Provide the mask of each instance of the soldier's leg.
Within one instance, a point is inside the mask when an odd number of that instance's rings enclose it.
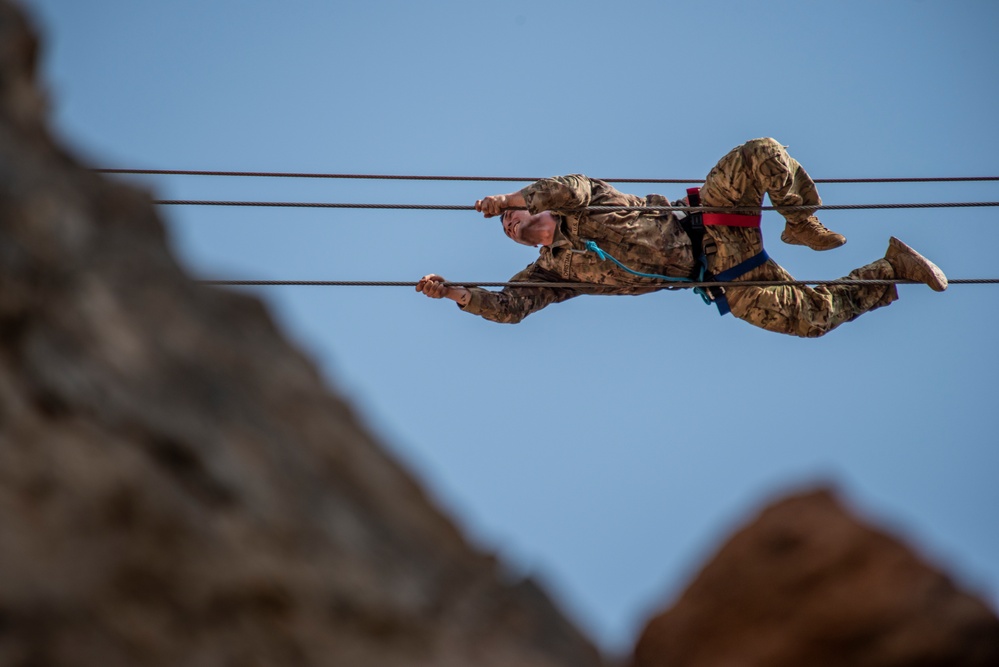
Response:
[[[841,246],[847,241],[844,237],[825,228],[813,214],[821,202],[814,182],[801,165],[788,154],[783,145],[771,138],[753,139],[729,152],[710,172],[701,191],[702,204],[709,206],[732,206],[758,208],[762,205],[763,195],[768,194],[773,205],[786,218],[787,224],[781,238],[788,243],[804,245],[817,250],[825,250]]]
[[[770,331],[803,337],[819,337],[867,312],[889,304],[898,298],[895,285],[831,285],[812,287],[804,286],[736,287],[738,280],[726,292],[732,314],[738,318]],[[853,271],[846,277],[852,279],[890,279],[895,277],[892,267],[884,258]],[[785,270],[772,261],[745,275],[739,280],[794,280]]]
[[[738,287],[740,281],[793,281],[789,273],[772,260],[768,260],[765,264],[743,275],[724,289],[733,316],[768,330],[803,337],[818,337],[866,312],[888,304],[898,298],[895,285],[834,285],[813,287],[803,286]],[[759,230],[751,228],[721,227],[708,227],[708,269],[716,275],[763,250]],[[847,278],[862,279],[890,279],[901,276],[887,259],[880,260],[852,272]]]

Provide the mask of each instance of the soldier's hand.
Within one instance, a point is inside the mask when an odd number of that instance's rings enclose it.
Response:
[[[428,274],[419,280],[416,286],[416,291],[422,293],[431,298],[439,299],[448,296],[450,288],[444,284],[445,280],[442,276],[434,274]]]
[[[475,210],[483,213],[485,218],[490,218],[502,214],[503,211],[509,207],[508,199],[508,195],[497,195],[486,197],[475,202]]]

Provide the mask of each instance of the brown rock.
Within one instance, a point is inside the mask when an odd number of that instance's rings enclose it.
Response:
[[[474,550],[403,469],[392,461],[302,355],[286,343],[259,302],[253,298],[195,284],[183,274],[166,247],[164,230],[147,195],[93,174],[55,144],[46,128],[43,98],[34,84],[37,43],[16,5],[0,0],[0,665],[346,665],[592,666],[600,663],[597,653],[532,582],[509,582],[493,559]]]
[[[994,667],[999,664],[999,620],[982,602],[956,589],[949,579],[926,564],[900,542],[852,518],[830,491],[820,490],[789,498],[764,510],[756,520],[735,534],[706,566],[672,608],[650,622],[636,645],[632,667],[842,667]]]

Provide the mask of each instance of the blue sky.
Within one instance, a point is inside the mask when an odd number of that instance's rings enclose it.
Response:
[[[537,176],[579,172],[597,177],[699,178],[732,147],[754,137],[776,136],[815,178],[998,175],[999,5],[989,0],[617,2],[412,2],[28,0],[46,40],[44,71],[57,132],[89,165],[138,168]],[[335,387],[351,396],[366,420],[483,548],[497,552],[518,572],[538,577],[570,616],[611,652],[627,647],[649,612],[668,603],[731,530],[772,497],[814,483],[833,483],[857,511],[893,531],[996,607],[999,602],[999,439],[995,383],[999,289],[958,285],[941,295],[921,286],[902,286],[900,301],[815,341],[781,337],[718,314],[689,292],[611,298],[585,297],[551,307],[513,327],[490,323],[402,288],[257,288],[287,333],[311,354]],[[161,211],[178,257],[196,276],[251,279],[414,280],[432,271],[454,280],[502,281],[532,261],[535,251],[509,242],[496,224],[472,213],[169,207]],[[770,255],[801,279],[833,278],[883,255],[889,235],[896,235],[937,262],[953,278],[999,277],[999,227],[994,209],[826,211],[823,222],[850,238],[846,247],[822,254],[780,243],[776,213],[763,217]],[[484,195],[509,192],[515,184],[150,177],[130,179],[161,198],[470,204]],[[820,191],[828,204],[997,200],[999,184],[825,185]],[[680,196],[684,185],[621,185],[622,191]]]

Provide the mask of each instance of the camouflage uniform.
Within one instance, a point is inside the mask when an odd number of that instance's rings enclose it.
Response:
[[[538,260],[511,278],[510,282],[556,282],[591,283],[592,289],[546,287],[504,288],[500,293],[472,287],[470,301],[463,309],[496,322],[517,323],[532,312],[582,294],[645,294],[668,286],[661,280],[635,276],[585,250],[584,241],[593,240],[610,255],[635,271],[689,278],[696,266],[690,242],[673,211],[657,213],[587,211],[586,206],[620,205],[637,206],[670,205],[667,199],[655,194],[644,198],[620,193],[605,182],[579,175],[543,179],[520,190],[532,214],[549,209],[559,220],[552,245],[542,247]],[[893,285],[837,286],[811,288],[803,286],[725,287],[732,315],[768,330],[805,337],[821,336],[840,324],[898,298]],[[773,139],[756,139],[734,149],[713,168],[700,192],[703,206],[759,207],[766,192],[775,207],[821,204],[814,183],[802,167]],[[734,266],[763,250],[760,228],[708,226],[705,241],[709,271],[716,274]],[[791,276],[771,259],[737,280],[792,280]],[[850,278],[892,278],[895,274],[884,259],[850,273]],[[791,222],[804,219],[815,211],[782,211]]]
[[[812,288],[806,286],[726,287],[725,291],[733,316],[770,331],[804,337],[820,336],[868,311],[890,303],[898,298],[895,285],[870,285],[866,286],[832,285]],[[732,150],[712,169],[700,191],[702,205],[709,206],[759,207],[764,193],[768,194],[774,207],[791,222],[805,219],[816,210],[781,211],[784,206],[819,206],[821,202],[814,183],[799,163],[789,156],[784,147],[772,139],[756,139]],[[761,229],[754,228],[707,226],[705,240],[709,272],[717,274],[759,253],[763,247]],[[733,281],[752,280],[793,281],[789,273],[772,260]],[[853,271],[846,277],[856,279],[890,279],[896,276],[887,260],[879,259],[873,263]]]

